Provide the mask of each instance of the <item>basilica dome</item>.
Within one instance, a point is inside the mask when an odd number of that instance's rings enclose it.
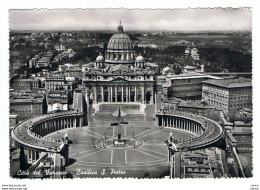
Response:
[[[132,50],[133,48],[132,42],[128,35],[124,33],[116,33],[118,34],[114,34],[110,39],[108,43],[107,48],[109,50]]]
[[[134,56],[133,45],[131,40],[129,36],[125,33],[124,32],[122,24],[121,25],[121,21],[119,25],[117,28],[117,30],[118,32],[112,36],[108,42],[106,54],[105,52],[105,61],[108,63],[118,64],[122,64],[126,63],[126,64],[130,63],[134,63]]]

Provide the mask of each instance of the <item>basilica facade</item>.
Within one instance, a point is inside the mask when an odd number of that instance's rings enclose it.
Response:
[[[112,36],[109,41],[104,55],[100,54],[93,63],[90,63],[84,68],[82,81],[85,89],[85,95],[87,103],[93,103],[95,104],[104,102],[117,103],[128,103],[133,102],[145,104],[154,104],[156,100],[156,79],[158,66],[153,63],[146,63],[144,59],[140,54],[138,57],[134,51],[132,42],[128,35],[124,32],[123,27],[120,23],[117,29],[117,33]]]

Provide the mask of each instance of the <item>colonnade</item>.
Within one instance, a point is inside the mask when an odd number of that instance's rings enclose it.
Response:
[[[35,135],[44,136],[55,131],[60,130],[67,128],[70,128],[83,127],[83,118],[81,117],[66,117],[62,118],[56,118],[51,120],[43,121],[33,124],[31,131],[37,134]]]
[[[60,154],[66,158],[68,154],[68,146],[66,146],[66,142],[62,139],[45,139],[44,136],[50,133],[67,128],[83,127],[83,112],[69,111],[71,112],[55,113],[42,116],[25,121],[19,124],[12,130],[11,134],[13,141],[13,146],[19,148],[23,148],[26,160],[26,162],[30,164],[34,164],[41,156],[41,152],[54,152]]]
[[[31,164],[38,160],[40,156],[40,151],[32,148],[26,147],[24,147],[25,156],[26,156],[27,163]]]
[[[198,134],[203,134],[203,128],[200,123],[193,120],[190,120],[183,118],[172,116],[162,115],[164,116],[158,116],[158,126],[163,127],[163,128],[166,127],[174,128],[182,130],[193,133]]]

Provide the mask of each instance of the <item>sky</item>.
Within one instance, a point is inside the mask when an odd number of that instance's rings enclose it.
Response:
[[[120,9],[97,9],[75,10],[9,10],[9,26],[11,30],[115,30],[121,20],[125,30],[154,30],[177,31],[251,31],[251,13],[252,13],[251,9],[241,8],[234,9],[228,8],[212,8],[210,9],[193,9],[159,10],[142,10]]]

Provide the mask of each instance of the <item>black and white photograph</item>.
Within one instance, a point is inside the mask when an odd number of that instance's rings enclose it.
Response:
[[[242,8],[217,8],[211,9],[203,8],[162,10],[99,9],[41,10],[9,10],[9,139],[10,177],[20,179],[37,179],[96,178],[100,177],[115,178],[164,178],[168,179],[203,178],[253,178],[252,143],[253,132],[252,113],[252,9]]]

